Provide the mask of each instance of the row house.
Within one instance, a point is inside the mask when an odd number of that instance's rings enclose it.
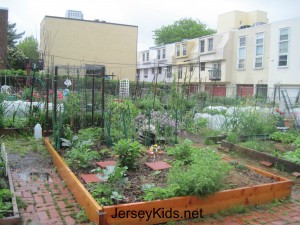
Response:
[[[262,11],[244,12],[236,11],[219,15],[217,33],[215,34],[170,44],[163,46],[151,48],[149,50],[138,53],[138,69],[139,79],[144,81],[171,82],[175,79],[176,82],[189,82],[191,91],[197,92],[199,90],[209,92],[216,96],[251,96],[256,94],[264,96],[273,94],[270,88],[279,84],[292,87],[300,86],[300,79],[296,78],[300,71],[299,44],[296,40],[300,38],[300,23],[299,18],[272,23],[268,23],[267,13]]]

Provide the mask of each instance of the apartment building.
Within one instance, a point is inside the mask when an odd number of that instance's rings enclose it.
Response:
[[[45,16],[41,23],[40,40],[40,50],[45,63],[45,70],[50,70],[57,65],[59,69],[58,74],[66,74],[66,68],[77,68],[81,76],[86,74],[86,68],[98,68],[99,65],[104,65],[106,69],[106,75],[113,75],[114,79],[125,79],[136,80],[137,46],[138,27],[133,25],[119,24],[96,20],[95,21],[74,19],[59,17]],[[76,72],[69,75],[76,75]]]
[[[275,22],[270,24],[270,51],[269,66],[268,87],[273,88],[269,90],[269,96],[274,96],[274,91],[276,86],[280,86],[280,90],[287,90],[290,98],[294,101],[296,100],[297,96],[299,96],[300,84],[300,42],[299,44],[300,36],[300,17],[296,18],[282,21]]]
[[[218,19],[217,33],[212,35],[192,39],[170,44],[164,46],[168,57],[164,63],[172,66],[170,71],[172,75],[170,81],[174,79],[178,82],[185,82],[189,81],[192,91],[205,91],[217,96],[252,96],[256,94],[264,96],[274,94],[268,90],[276,85],[295,87],[300,87],[300,78],[296,75],[300,74],[300,59],[299,44],[296,40],[300,39],[300,18],[270,23],[268,21],[266,12],[256,10],[252,12],[233,11],[220,15]],[[140,54],[148,52],[148,62],[153,62],[157,60],[156,48],[152,48]],[[139,57],[138,60],[138,69],[142,67],[146,68],[148,64]],[[156,74],[148,70],[147,81],[152,81]],[[140,76],[140,80],[144,80],[144,76]]]

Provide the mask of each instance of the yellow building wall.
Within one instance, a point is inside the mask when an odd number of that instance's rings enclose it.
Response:
[[[137,47],[138,27],[136,26],[109,23],[103,22],[80,20],[56,17],[52,17],[46,16],[41,23],[40,51],[44,54],[45,67],[51,66],[51,62],[55,66],[68,65],[76,67],[80,66],[84,67],[85,64],[98,64],[106,66],[106,74],[112,74],[116,75],[114,79],[124,79],[135,80],[136,73],[137,53]],[[54,64],[50,59],[49,55],[54,55]],[[80,71],[81,75],[83,75],[84,71]]]
[[[248,25],[252,26],[254,24],[258,22],[268,23],[267,14],[267,12],[256,10],[257,11],[248,12],[244,12],[235,10],[230,12],[219,15],[218,19],[217,30],[218,33],[240,28],[241,26]]]

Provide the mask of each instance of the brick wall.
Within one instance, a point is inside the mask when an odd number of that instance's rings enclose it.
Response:
[[[0,69],[4,69],[6,68],[5,57],[7,53],[7,35],[8,17],[8,11],[9,10],[0,8]]]

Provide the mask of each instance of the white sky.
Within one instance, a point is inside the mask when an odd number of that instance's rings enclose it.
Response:
[[[83,11],[84,19],[89,20],[99,19],[108,22],[133,25],[138,25],[138,51],[145,50],[154,45],[153,36],[153,31],[160,28],[164,25],[169,25],[178,20],[184,18],[190,18],[197,19],[206,24],[211,28],[216,29],[218,15],[234,10],[248,11],[259,10],[268,12],[268,16],[269,22],[273,22],[300,16],[300,0],[201,0],[101,0],[7,0],[0,0],[0,8],[9,8],[9,22],[18,24],[16,26],[18,32],[26,31],[24,37],[32,35],[39,40],[39,31],[40,23],[46,15],[53,16],[64,17],[66,10],[74,10]]]

